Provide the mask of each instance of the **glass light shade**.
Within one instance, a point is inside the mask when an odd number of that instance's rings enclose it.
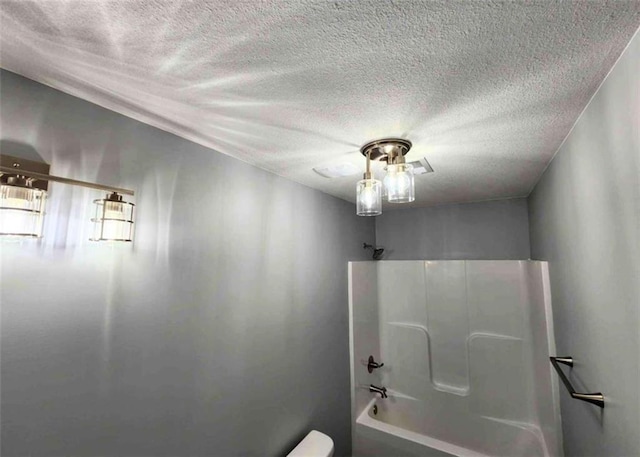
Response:
[[[362,179],[357,184],[357,196],[356,201],[357,211],[357,215],[362,216],[376,216],[382,214],[382,184],[380,181],[373,179]]]
[[[415,201],[415,193],[413,165],[402,163],[404,164],[390,164],[385,168],[386,174],[384,180],[384,184],[388,202],[395,203],[406,203]]]
[[[42,236],[42,232],[46,197],[46,191],[35,188],[2,184],[0,187],[0,236],[38,238]]]
[[[105,199],[98,199],[94,200],[95,206],[95,216],[92,220],[93,224],[93,232],[92,241],[108,241],[131,242],[133,235],[133,214],[134,204],[122,200],[122,197],[116,194],[111,194]]]

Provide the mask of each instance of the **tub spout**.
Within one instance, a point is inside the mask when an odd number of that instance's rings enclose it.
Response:
[[[388,398],[387,391],[386,387],[378,387],[374,385],[370,385],[369,387],[369,391],[372,392],[377,393],[381,395],[381,398]]]

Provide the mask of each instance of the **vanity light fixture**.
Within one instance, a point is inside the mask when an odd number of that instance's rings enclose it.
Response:
[[[380,182],[372,178],[370,170],[370,160],[384,161],[388,163],[385,168],[384,189],[388,203],[407,203],[415,200],[415,190],[413,166],[405,162],[405,156],[412,146],[410,141],[397,138],[386,138],[367,143],[359,150],[367,159],[367,170],[363,179],[358,183],[357,192],[357,215],[378,215],[382,213],[381,205],[375,213],[365,213],[360,211],[364,206],[365,199],[361,188],[366,181]]]
[[[42,232],[47,186],[50,181],[96,189],[110,191],[105,199],[95,200],[96,208],[96,217],[92,219],[94,226],[92,241],[132,241],[133,229],[133,204],[123,200],[120,194],[135,195],[132,190],[50,175],[48,164],[0,154],[0,236],[8,236],[38,238],[42,236]]]

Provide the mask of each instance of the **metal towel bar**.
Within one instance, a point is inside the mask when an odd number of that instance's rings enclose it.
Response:
[[[593,393],[577,393],[568,379],[559,366],[559,363],[573,367],[573,361],[572,357],[555,357],[551,356],[550,361],[557,372],[561,380],[569,392],[572,398],[573,398],[588,402],[598,406],[604,409],[604,397],[601,392]]]

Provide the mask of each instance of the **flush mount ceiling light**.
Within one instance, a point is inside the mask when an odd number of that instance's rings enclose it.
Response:
[[[369,183],[369,188],[373,188],[374,184],[380,182],[372,178],[370,171],[370,160],[384,161],[388,163],[385,168],[386,174],[383,183],[388,202],[393,203],[407,203],[415,200],[415,192],[413,166],[405,162],[405,156],[412,146],[410,141],[397,138],[386,138],[367,143],[359,150],[367,159],[367,171],[363,179],[358,183],[357,192],[357,215],[378,215],[382,213],[381,202],[378,211],[365,211],[360,209],[366,208],[368,203],[372,201],[370,193],[366,193],[361,189],[365,183]]]
[[[94,227],[92,241],[132,241],[133,227],[133,204],[122,200],[121,194],[134,195],[134,191],[51,175],[48,164],[0,154],[0,236],[38,238],[42,236],[42,232],[47,186],[49,181],[109,191],[106,199],[95,200],[96,208],[96,217],[92,220]]]

